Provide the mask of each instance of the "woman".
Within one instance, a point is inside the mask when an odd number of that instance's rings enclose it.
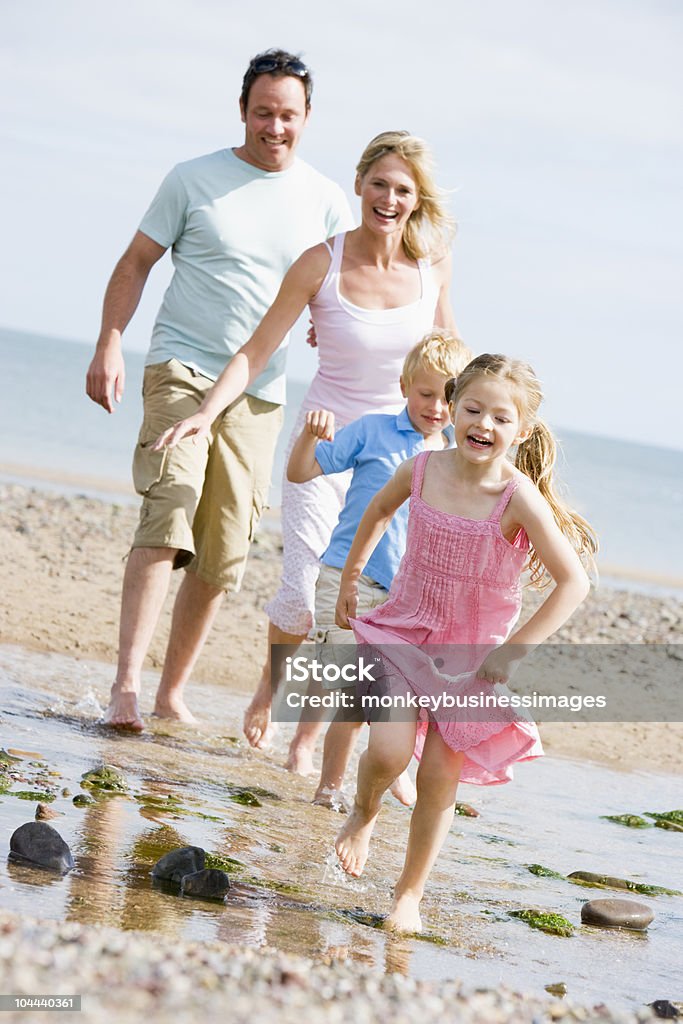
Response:
[[[361,226],[308,250],[290,267],[274,303],[249,341],[232,359],[196,414],[164,433],[157,444],[173,445],[188,435],[206,436],[214,420],[262,372],[277,346],[308,304],[315,327],[320,364],[305,398],[291,438],[297,438],[306,412],[319,407],[333,411],[339,428],[371,409],[379,413],[398,412],[403,405],[399,384],[402,361],[410,348],[434,326],[455,330],[449,295],[451,269],[448,242],[454,226],[433,178],[430,153],[424,142],[404,131],[380,133],[366,148],[356,169],[355,190],[361,201]],[[245,715],[244,733],[252,746],[265,747],[270,739],[271,672],[270,657],[271,644],[301,644],[311,628],[318,563],[339,515],[348,483],[348,473],[335,478],[322,476],[306,484],[283,483],[282,514],[284,560],[281,588],[266,608],[270,618],[268,655],[257,690]],[[301,724],[290,748],[288,768],[306,775],[312,768],[312,747],[318,727]]]

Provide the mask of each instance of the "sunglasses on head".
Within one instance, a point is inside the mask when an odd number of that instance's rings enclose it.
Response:
[[[309,71],[305,64],[297,58],[288,59],[284,61],[271,57],[263,57],[255,59],[249,66],[249,73],[254,74],[258,74],[267,73],[275,71],[284,71],[295,76],[302,78],[308,77]]]

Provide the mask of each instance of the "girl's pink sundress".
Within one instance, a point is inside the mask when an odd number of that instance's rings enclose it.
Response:
[[[491,684],[476,680],[476,670],[490,650],[503,643],[516,623],[521,609],[521,573],[527,558],[528,539],[522,530],[511,544],[501,534],[500,519],[518,483],[513,477],[487,520],[471,520],[447,513],[426,504],[421,496],[423,478],[430,452],[418,454],[414,464],[406,551],[385,603],[351,623],[358,643],[379,646],[387,673],[417,695],[446,690],[459,694],[492,692]],[[428,716],[421,711],[415,753],[419,759],[430,722],[452,749],[465,752],[460,781],[483,785],[510,782],[514,763],[544,754],[535,724],[514,708],[487,713],[460,708],[449,714]]]

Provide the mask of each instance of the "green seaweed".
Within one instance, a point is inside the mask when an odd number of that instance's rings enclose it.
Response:
[[[683,832],[683,826],[675,822],[666,819],[664,820],[659,820],[655,822],[655,827],[671,831],[679,832]]]
[[[681,891],[659,886],[636,882],[632,880],[585,871],[576,871],[567,876],[568,880],[573,883],[590,887],[619,889],[639,893],[645,895],[671,895],[676,896],[683,895]]]
[[[652,823],[647,821],[641,816],[633,814],[621,814],[617,815],[602,815],[601,818],[630,828],[649,828],[653,827]]]
[[[242,805],[256,807],[261,807],[264,805],[253,792],[248,790],[242,790],[240,791],[234,792],[230,795],[229,799],[234,802]]]
[[[646,816],[654,819],[657,821],[667,821],[677,825],[683,826],[683,810],[678,809],[667,812],[644,812]]]
[[[246,867],[244,863],[238,859],[227,856],[205,852],[205,868],[222,870],[227,873],[238,872]]]
[[[573,935],[574,927],[568,920],[561,915],[554,913],[541,912],[530,909],[511,911],[509,915],[523,921],[533,928],[552,934],[564,937],[569,937]]]
[[[55,796],[53,793],[41,791],[23,790],[18,791],[14,791],[9,794],[23,800],[26,800],[42,802],[51,802],[55,800]]]
[[[544,877],[548,877],[560,879],[565,879],[566,876],[542,865],[538,864],[530,864],[532,865],[527,865],[528,871],[537,876]]]
[[[114,766],[103,764],[97,768],[84,773],[81,778],[81,787],[87,789],[96,789],[108,793],[126,793],[128,788],[122,773]]]
[[[21,758],[12,755],[7,752],[4,748],[0,748],[0,764],[9,765],[20,762]]]

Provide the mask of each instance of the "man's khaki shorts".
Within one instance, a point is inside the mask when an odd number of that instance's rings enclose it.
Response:
[[[341,581],[341,569],[321,564],[315,593],[315,626],[310,634],[310,639],[319,644],[355,645],[355,638],[352,630],[342,629],[335,624],[335,612]],[[386,601],[389,593],[386,589],[366,575],[361,575],[358,581],[358,593],[357,616],[364,614]]]
[[[282,422],[282,406],[243,394],[214,423],[209,437],[196,441],[187,437],[177,447],[152,453],[151,445],[164,430],[195,412],[214,381],[174,360],[145,367],[143,386],[144,417],[133,459],[133,477],[136,490],[143,497],[139,524],[131,547],[168,547],[178,549],[174,568],[186,567],[212,586],[231,591],[239,591],[250,544],[267,497],[276,441]]]

